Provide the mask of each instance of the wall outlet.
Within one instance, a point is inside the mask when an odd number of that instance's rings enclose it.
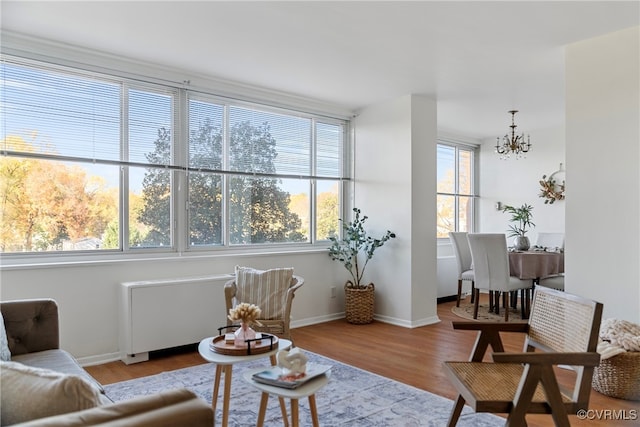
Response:
[[[330,297],[332,298],[336,298],[336,288],[337,287],[333,286],[331,287],[330,288]]]

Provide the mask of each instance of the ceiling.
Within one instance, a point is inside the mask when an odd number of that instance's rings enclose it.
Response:
[[[511,109],[521,110],[516,119],[519,131],[556,127],[564,123],[564,48],[569,44],[640,24],[640,2],[590,1],[545,2],[423,1],[280,2],[214,1],[68,1],[3,1],[1,5],[3,31],[28,35],[176,68],[221,79],[315,99],[356,113],[365,106],[409,94],[425,95],[437,99],[439,132],[470,138],[494,138],[508,130]]]

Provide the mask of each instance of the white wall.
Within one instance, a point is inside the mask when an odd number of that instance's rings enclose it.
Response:
[[[567,182],[568,194],[566,212],[566,291],[584,295],[604,303],[604,318],[614,317],[640,323],[640,165],[640,26],[570,45],[566,50],[566,86]]]
[[[56,299],[60,307],[61,347],[70,352],[86,365],[118,359],[118,289],[121,282],[184,277],[193,277],[223,273],[232,273],[236,264],[251,266],[256,268],[283,267],[295,267],[295,273],[304,277],[306,283],[297,292],[292,308],[293,326],[300,326],[344,317],[344,298],[342,292],[337,292],[337,298],[330,298],[330,286],[342,287],[344,276],[337,263],[329,259],[326,249],[312,253],[287,253],[246,256],[210,256],[195,258],[175,258],[171,259],[89,263],[82,265],[64,265],[41,267],[3,268],[0,272],[1,300],[48,297]],[[211,335],[217,335],[216,328],[226,324],[226,317],[223,309],[218,323],[211,326]],[[220,285],[219,300],[211,302],[213,310],[224,306],[222,285]]]
[[[495,206],[498,201],[504,205],[521,206],[524,202],[533,206],[533,221],[536,225],[527,235],[533,245],[539,232],[565,232],[565,201],[557,201],[552,204],[544,204],[545,199],[538,196],[541,188],[539,182],[544,174],[548,176],[559,169],[561,162],[564,169],[571,168],[565,164],[565,135],[564,126],[552,129],[540,130],[522,129],[531,136],[532,147],[525,159],[512,159],[503,160],[494,152],[495,140],[483,141],[480,154],[480,175],[479,232],[489,232],[508,233],[509,214],[496,210]],[[566,175],[557,173],[557,177]],[[505,119],[505,130],[508,124]]]
[[[376,317],[389,322],[409,326],[419,326],[437,321],[436,298],[437,291],[436,268],[435,217],[436,137],[436,101],[422,96],[409,95],[383,103],[368,107],[360,113],[355,121],[355,205],[370,217],[369,224],[374,235],[380,235],[389,228],[398,235],[386,246],[382,247],[373,259],[365,276],[376,284]]]

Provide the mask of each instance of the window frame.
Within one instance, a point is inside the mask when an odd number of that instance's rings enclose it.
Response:
[[[454,219],[454,231],[460,231],[459,216],[459,201],[461,197],[469,198],[471,203],[471,219],[470,223],[471,229],[466,232],[474,232],[477,228],[478,201],[479,197],[478,191],[479,185],[479,175],[478,171],[480,150],[480,146],[476,144],[451,140],[453,139],[437,138],[436,151],[439,146],[449,147],[454,149],[454,175],[455,179],[453,192],[441,192],[436,190],[436,199],[440,196],[452,196],[454,199],[454,205],[453,210],[455,214]],[[466,194],[460,193],[460,174],[459,155],[460,151],[465,151],[471,153],[472,158],[471,163],[471,194]],[[444,241],[450,239],[447,235],[442,237],[437,237],[437,240]]]
[[[55,251],[5,252],[0,254],[4,258],[39,260],[54,258],[66,259],[85,256],[103,258],[128,256],[152,256],[156,254],[196,254],[204,252],[242,252],[291,248],[295,249],[320,247],[329,240],[316,240],[317,218],[316,214],[317,184],[319,180],[337,181],[338,187],[339,215],[344,211],[348,196],[345,190],[350,188],[352,170],[349,153],[352,148],[350,118],[339,114],[321,114],[310,109],[306,110],[297,105],[288,106],[279,102],[259,101],[250,97],[231,96],[209,85],[194,87],[186,80],[179,84],[168,80],[160,81],[153,77],[124,75],[111,69],[64,61],[30,57],[9,52],[3,59],[4,62],[90,78],[118,83],[125,98],[131,89],[173,92],[172,105],[175,110],[172,114],[172,165],[170,165],[172,186],[170,208],[171,247],[157,247],[131,248],[129,240],[129,168],[141,165],[126,161],[123,146],[129,143],[124,124],[127,120],[127,103],[123,101],[120,107],[121,124],[120,159],[116,164],[121,168],[118,187],[119,197],[118,215],[120,248],[115,249]],[[305,117],[311,119],[311,169],[308,177],[303,178],[309,180],[309,233],[307,242],[298,242],[231,244],[229,240],[228,217],[228,185],[224,184],[223,235],[223,244],[219,246],[190,246],[187,191],[176,189],[184,187],[187,182],[189,138],[188,100],[192,92],[197,98],[216,99],[228,105],[234,105],[298,117]],[[342,146],[339,177],[316,176],[317,156],[316,146],[317,122],[342,126]],[[55,156],[37,156],[46,160],[65,160]],[[231,176],[232,171],[223,171],[223,177]],[[304,175],[290,175],[301,180]],[[285,174],[275,174],[276,177],[289,177]],[[90,159],[83,159],[85,164]]]

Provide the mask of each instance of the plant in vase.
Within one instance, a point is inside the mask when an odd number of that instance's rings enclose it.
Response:
[[[502,210],[506,213],[510,213],[511,217],[509,221],[513,223],[509,227],[509,237],[515,237],[514,242],[514,246],[516,250],[528,250],[530,247],[530,243],[526,234],[529,229],[536,226],[532,221],[532,206],[525,203],[520,207],[516,207],[505,205]]]
[[[361,209],[353,208],[354,218],[352,222],[346,222],[341,219],[343,232],[342,238],[330,237],[332,244],[328,249],[331,259],[341,262],[351,275],[351,279],[345,283],[345,311],[348,322],[360,324],[370,323],[373,317],[374,283],[363,284],[363,278],[367,264],[373,257],[376,250],[381,247],[389,240],[396,237],[395,233],[388,230],[379,238],[371,237],[363,227],[368,217],[361,214]]]
[[[228,318],[234,322],[240,322],[240,326],[234,333],[235,337],[234,342],[234,346],[239,347],[245,346],[245,340],[256,339],[256,332],[251,327],[252,324],[262,325],[257,320],[261,314],[261,310],[257,305],[246,303],[240,303],[233,308],[229,310]]]

